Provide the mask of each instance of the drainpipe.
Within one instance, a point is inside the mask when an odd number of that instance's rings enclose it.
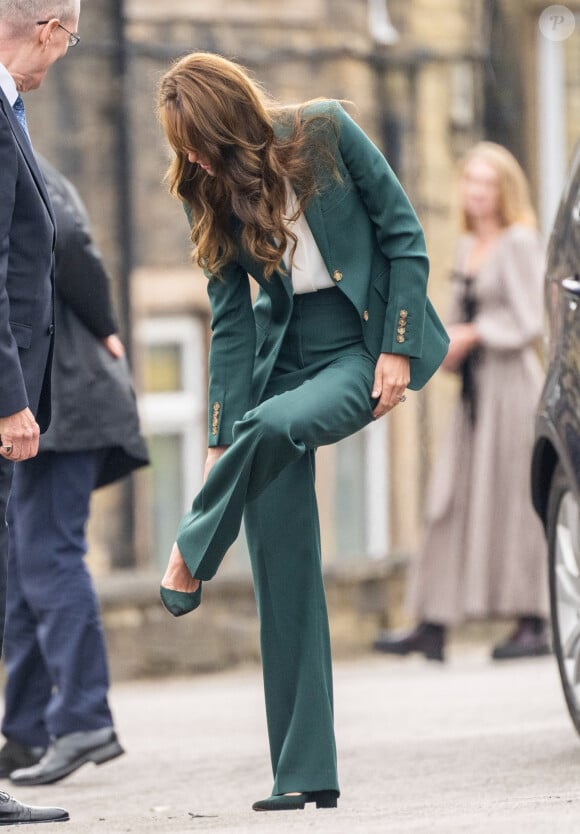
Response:
[[[129,101],[127,91],[127,84],[129,60],[126,36],[126,21],[124,7],[124,0],[112,0],[112,11],[113,43],[111,66],[113,85],[112,92],[114,103],[114,122],[116,129],[115,145],[116,149],[116,185],[117,235],[119,274],[119,294],[121,329],[127,350],[130,354],[132,330],[130,290],[131,273],[134,265],[134,238],[133,231],[131,159],[130,148]]]
[[[129,107],[129,100],[127,88],[129,59],[126,36],[126,22],[124,0],[112,0],[112,31],[113,37],[111,63],[114,122],[116,130],[115,145],[116,219],[119,287],[118,291],[120,328],[129,361],[131,356],[132,336],[132,325],[130,284],[134,263],[134,245]],[[131,568],[135,566],[134,540],[134,486],[131,478],[126,478],[120,488],[119,536],[112,554],[113,567],[118,568]]]
[[[565,94],[566,78],[563,46],[561,42],[550,40],[538,31],[537,39],[538,59],[538,71],[537,76],[539,171],[540,217],[541,229],[547,241],[559,205],[561,192],[565,180],[567,152],[566,147],[566,107]]]

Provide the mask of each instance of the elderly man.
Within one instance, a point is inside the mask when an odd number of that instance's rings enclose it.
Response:
[[[0,0],[0,480],[0,627],[3,629],[8,541],[6,511],[13,473],[13,463],[36,456],[40,434],[50,422],[50,366],[53,337],[53,251],[55,235],[54,217],[44,182],[32,151],[21,94],[39,87],[51,65],[66,54],[68,48],[78,42],[77,31],[81,0]],[[68,820],[69,814],[60,808],[26,806],[0,791],[0,825]]]

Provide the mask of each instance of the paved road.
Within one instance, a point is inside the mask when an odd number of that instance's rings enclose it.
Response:
[[[251,802],[269,794],[271,786],[259,670],[250,668],[208,677],[123,684],[113,688],[112,699],[119,731],[128,755],[98,768],[88,765],[59,785],[17,790],[18,798],[34,803],[59,802],[70,810],[72,821],[52,830],[80,834],[219,832],[223,834],[311,832],[379,834],[464,834],[577,834],[580,828],[580,743],[565,712],[553,658],[495,665],[488,661],[483,648],[457,649],[446,666],[374,656],[336,666],[336,716],[343,795],[337,811],[313,809],[275,814],[252,813]],[[46,831],[45,827],[30,826],[26,832]]]

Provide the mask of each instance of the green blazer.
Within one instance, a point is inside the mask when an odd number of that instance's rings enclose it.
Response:
[[[437,369],[447,352],[449,337],[426,295],[429,266],[422,229],[409,200],[381,152],[336,101],[311,104],[306,113],[328,115],[329,121],[315,120],[317,134],[324,129],[343,181],[320,174],[317,193],[305,210],[307,220],[332,279],[358,311],[366,347],[375,358],[382,352],[410,355],[411,389],[420,389]],[[290,278],[280,273],[267,280],[260,265],[240,248],[238,259],[225,267],[219,277],[209,275],[208,292],[212,313],[212,335],[209,360],[209,446],[231,444],[233,424],[259,402],[275,363],[294,305]],[[252,306],[248,274],[260,284],[259,296]]]

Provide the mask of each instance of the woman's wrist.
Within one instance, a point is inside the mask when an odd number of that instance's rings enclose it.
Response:
[[[209,446],[207,452],[207,458],[211,460],[218,458],[225,452],[228,446]]]

